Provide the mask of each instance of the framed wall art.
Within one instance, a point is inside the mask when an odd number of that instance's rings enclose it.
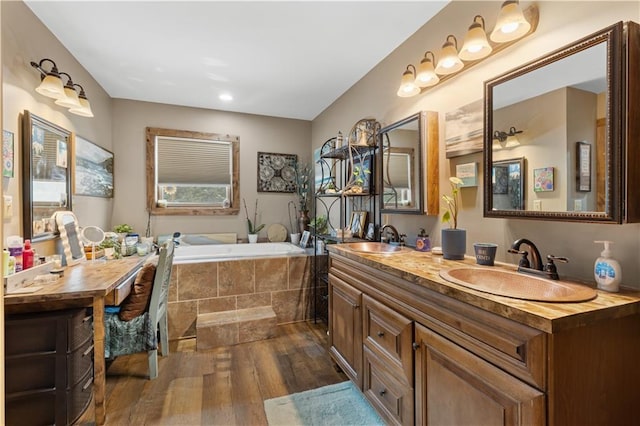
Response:
[[[73,177],[74,191],[74,195],[82,195],[109,198],[113,198],[114,182],[113,177],[114,157],[113,153],[81,137],[76,136],[74,147],[75,152],[74,159]]]
[[[3,131],[2,160],[2,176],[12,178],[14,177],[14,133],[4,130]]]
[[[533,169],[534,192],[545,192],[554,191],[554,167],[544,167],[544,168]]]
[[[484,127],[483,122],[484,117],[483,112],[483,98],[476,101],[458,108],[445,114],[445,141],[446,159],[483,151],[483,131]]]
[[[576,142],[577,156],[576,154],[577,162],[577,184],[576,191],[581,192],[591,192],[591,144],[584,142]]]
[[[258,166],[257,181],[257,192],[295,193],[296,185],[296,173],[297,155],[293,154],[287,154],[258,152],[257,157]]]

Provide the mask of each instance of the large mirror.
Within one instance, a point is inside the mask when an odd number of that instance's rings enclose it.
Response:
[[[621,22],[485,83],[485,169],[484,213],[486,217],[511,217],[620,223],[621,219],[620,202],[621,180],[621,137],[620,133],[621,95]],[[527,169],[523,171],[522,205],[505,202],[504,194],[495,192],[496,167],[503,167],[505,161],[515,157],[526,161]]]
[[[426,194],[423,182],[427,181],[427,188],[437,187],[436,181],[438,173],[437,122],[437,113],[425,112],[420,112],[390,125],[380,130],[379,149],[381,162],[379,183],[380,193],[380,207],[382,213],[431,214],[437,214],[438,193]],[[435,197],[435,207],[433,202]]]
[[[147,205],[150,212],[155,215],[231,215],[238,214],[240,208],[239,183],[239,136],[156,128],[146,128],[147,144]]]
[[[38,241],[54,238],[55,228],[53,217],[56,211],[71,209],[71,132],[24,110],[23,119],[22,143],[23,173],[23,238]]]

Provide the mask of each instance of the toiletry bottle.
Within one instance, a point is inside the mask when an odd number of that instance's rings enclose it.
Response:
[[[16,261],[15,257],[10,255],[8,259],[8,266],[6,271],[5,276],[7,276],[15,274],[15,267]]]
[[[23,259],[22,261],[23,247],[23,242],[22,237],[18,236],[8,236],[7,239],[7,244],[10,255],[15,257],[15,273],[22,271]]]
[[[425,234],[425,230],[421,228],[416,240],[416,250],[418,251],[427,252],[431,251],[431,245],[430,241],[429,236],[428,234]]]
[[[601,253],[601,256],[596,259],[594,267],[594,276],[599,289],[611,292],[618,292],[622,276],[622,273],[620,265],[617,260],[616,260],[611,257],[612,253],[610,247],[614,243],[611,241],[593,241],[596,243],[600,243],[604,244],[604,249]]]
[[[3,266],[2,267],[3,275],[6,276],[10,274],[8,274],[9,266],[9,259],[10,253],[7,251],[9,250],[3,250],[2,264]]]
[[[25,242],[23,250],[23,270],[29,269],[30,268],[34,266],[34,252],[32,248],[31,247],[31,242],[28,238]]]

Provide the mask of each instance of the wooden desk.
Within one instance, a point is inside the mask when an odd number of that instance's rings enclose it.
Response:
[[[104,347],[104,308],[107,297],[116,287],[125,282],[135,274],[145,261],[147,257],[131,256],[124,259],[93,262],[89,261],[70,267],[65,268],[64,277],[52,284],[46,285],[39,291],[28,294],[9,294],[4,297],[6,314],[33,312],[62,309],[81,306],[93,306],[94,342],[94,396],[96,425],[105,424],[106,415],[105,408],[106,386]],[[109,300],[119,300],[110,297]]]

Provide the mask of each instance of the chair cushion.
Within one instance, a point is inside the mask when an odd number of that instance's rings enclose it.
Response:
[[[121,321],[129,321],[147,311],[150,301],[156,270],[156,265],[153,263],[146,263],[138,273],[130,293],[120,305],[120,311],[118,315]]]

